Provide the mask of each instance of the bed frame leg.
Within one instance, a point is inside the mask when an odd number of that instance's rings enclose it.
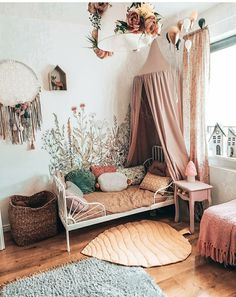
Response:
[[[70,245],[69,236],[69,232],[70,231],[66,230],[66,234],[67,248],[67,252],[70,253]]]

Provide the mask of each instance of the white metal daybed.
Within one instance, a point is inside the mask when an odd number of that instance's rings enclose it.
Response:
[[[108,215],[104,205],[98,202],[83,202],[83,208],[82,209],[78,210],[78,205],[72,208],[74,201],[73,197],[66,196],[65,192],[65,188],[62,182],[54,175],[54,182],[56,189],[58,200],[59,216],[65,228],[66,232],[67,247],[67,251],[70,252],[69,232],[73,230],[100,223],[135,214],[156,209],[164,207],[170,205],[174,204],[173,194],[168,192],[167,192],[166,196],[167,196],[166,200],[161,202],[156,202],[156,198],[159,192],[167,189],[171,184],[170,184],[164,189],[160,189],[153,194],[153,199],[151,205],[145,207],[141,207],[133,209],[128,211],[110,214]],[[163,154],[159,147],[155,146],[152,152],[153,158],[162,162],[163,162]],[[71,198],[72,202],[70,208],[68,209],[66,201],[67,198]],[[145,162],[146,164],[153,160],[152,157]],[[84,208],[88,208],[85,212]]]

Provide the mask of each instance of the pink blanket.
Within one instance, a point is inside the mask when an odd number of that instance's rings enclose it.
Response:
[[[218,205],[213,206],[209,208],[204,212],[200,225],[200,232],[198,242],[198,250],[202,256],[211,257],[214,261],[231,265],[236,265],[236,199],[229,202]]]

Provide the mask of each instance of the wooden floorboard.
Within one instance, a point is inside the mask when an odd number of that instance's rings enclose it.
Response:
[[[36,243],[26,247],[20,247],[16,246],[11,237],[10,232],[5,233],[6,249],[0,252],[0,285],[13,280],[19,278],[33,274],[73,261],[81,260],[84,256],[80,252],[88,243],[100,233],[110,227],[130,221],[135,221],[148,218],[151,219],[160,220],[169,224],[177,230],[188,227],[188,223],[173,223],[173,213],[170,214],[163,210],[159,210],[156,216],[152,217],[147,213],[121,219],[111,222],[89,227],[71,232],[71,253],[67,254],[66,247],[65,233],[62,231],[55,237]],[[196,246],[198,235],[198,226],[197,224],[195,234],[186,236],[189,240],[192,246],[192,253],[185,261],[174,264],[164,266],[145,269],[162,289],[169,297],[229,297],[236,297],[236,269],[231,267],[224,268],[224,266],[205,259],[199,256],[196,250]]]

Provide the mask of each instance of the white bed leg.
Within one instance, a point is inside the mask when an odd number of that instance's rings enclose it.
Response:
[[[67,250],[70,254],[70,245],[69,236],[69,232],[70,231],[66,230],[66,234],[67,246]]]

